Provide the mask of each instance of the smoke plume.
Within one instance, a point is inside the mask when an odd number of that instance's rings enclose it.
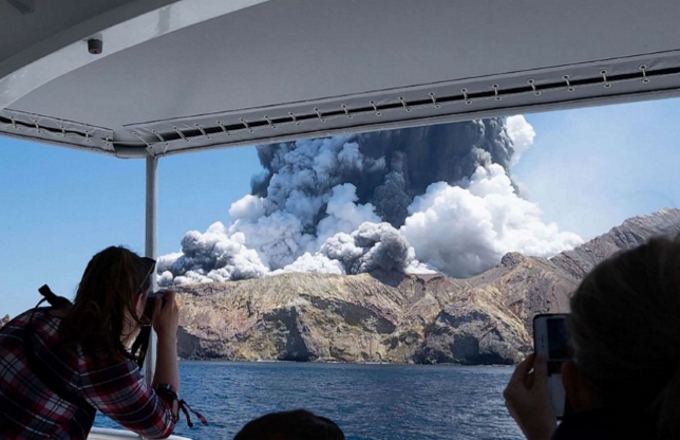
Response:
[[[353,274],[379,269],[407,272],[440,271],[455,277],[471,276],[497,264],[505,252],[518,251],[528,255],[549,256],[579,244],[582,240],[574,234],[559,231],[558,225],[542,223],[539,207],[519,196],[509,174],[510,168],[533,142],[534,130],[521,115],[505,119],[500,118],[257,146],[257,152],[265,172],[253,178],[251,194],[232,204],[230,211],[231,224],[214,223],[205,233],[190,230],[182,241],[181,252],[160,257],[158,266],[161,284],[220,281],[254,278],[281,272],[313,272]]]

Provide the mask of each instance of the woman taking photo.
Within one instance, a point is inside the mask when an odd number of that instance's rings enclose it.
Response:
[[[164,438],[170,435],[177,420],[179,381],[176,347],[176,334],[178,322],[178,309],[172,291],[155,299],[152,325],[158,336],[156,370],[151,384],[147,384],[128,349],[141,327],[148,324],[144,310],[155,264],[153,260],[141,257],[122,247],[109,247],[93,257],[84,272],[73,304],[63,299],[64,307],[38,307],[23,313],[0,329],[0,439],[85,439],[91,429],[97,410],[131,431],[148,438]]]

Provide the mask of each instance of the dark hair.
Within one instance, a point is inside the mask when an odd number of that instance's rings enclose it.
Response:
[[[125,356],[127,352],[121,340],[124,326],[125,312],[140,326],[144,324],[137,316],[136,307],[137,294],[146,292],[151,287],[151,277],[154,266],[153,260],[141,257],[123,247],[109,247],[92,257],[85,270],[78,288],[73,305],[61,322],[60,331],[64,345],[69,349],[79,346],[88,354],[100,359],[112,360]]]
[[[580,369],[601,391],[604,406],[610,409],[632,411],[655,421],[659,438],[680,438],[680,242],[671,240],[656,238],[632,250],[621,253],[603,262],[586,276],[571,299],[571,312],[570,323],[577,363]]]
[[[337,424],[327,418],[318,416],[309,411],[301,409],[291,411],[271,413],[248,422],[235,436],[233,440],[344,440],[345,436]]]

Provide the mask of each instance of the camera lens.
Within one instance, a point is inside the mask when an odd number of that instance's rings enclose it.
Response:
[[[88,47],[88,52],[91,54],[101,54],[103,50],[103,41],[100,39],[96,38],[92,38],[87,41]]]
[[[155,300],[158,296],[162,298],[162,306],[164,306],[166,302],[166,298],[165,293],[167,292],[162,290],[150,293],[147,296],[146,302],[143,315],[143,319],[146,321],[151,322],[153,315],[155,307]]]

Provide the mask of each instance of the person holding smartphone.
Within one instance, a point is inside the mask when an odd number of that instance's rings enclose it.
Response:
[[[37,307],[21,314],[0,329],[0,438],[25,440],[50,438],[69,439],[85,439],[91,429],[97,410],[130,430],[147,438],[164,438],[170,435],[177,421],[180,402],[177,397],[179,378],[176,345],[176,335],[178,324],[178,308],[172,292],[167,292],[164,305],[161,297],[155,299],[152,325],[158,336],[156,369],[152,383],[148,385],[127,348],[143,325],[149,324],[143,315],[155,263],[152,259],[141,257],[122,247],[109,247],[94,256],[87,265],[73,302],[40,290],[55,307]]]
[[[528,440],[609,439],[633,438],[638,439],[680,439],[680,241],[656,238],[636,248],[616,255],[600,264],[587,275],[571,298],[571,313],[567,318],[575,358],[564,363],[561,370],[564,388],[572,412],[558,425],[548,386],[548,366],[546,357],[533,354],[517,366],[504,392],[507,408]]]

